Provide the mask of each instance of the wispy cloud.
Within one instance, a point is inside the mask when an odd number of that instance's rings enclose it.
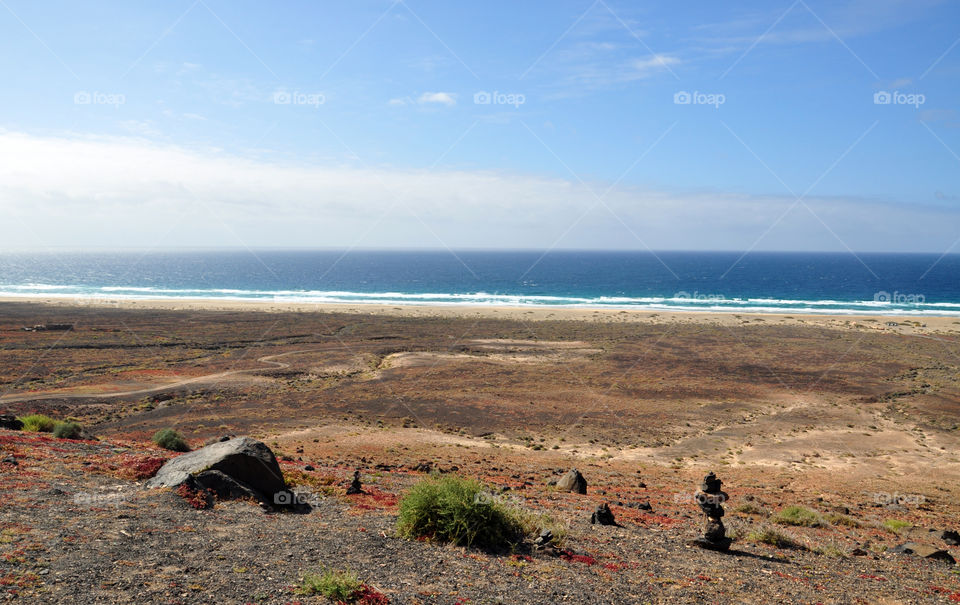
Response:
[[[418,99],[418,103],[423,104],[440,104],[448,106],[452,106],[456,105],[456,94],[447,92],[424,92]]]
[[[387,104],[391,106],[424,105],[442,105],[450,107],[455,106],[457,102],[457,94],[450,92],[424,92],[416,98],[409,96],[398,97],[390,99]]]
[[[438,246],[420,219],[451,245],[462,247],[549,247],[577,220],[577,227],[559,242],[560,247],[631,247],[639,244],[626,225],[656,249],[743,249],[757,239],[791,203],[793,198],[708,191],[661,191],[618,186],[603,199],[614,215],[602,207],[578,220],[608,183],[588,183],[531,175],[455,170],[431,171],[293,163],[242,158],[217,151],[156,144],[141,139],[80,136],[45,137],[0,131],[0,212],[6,219],[1,228],[5,246],[54,245],[237,245],[237,235],[248,245],[347,246]],[[860,250],[943,249],[955,239],[958,210],[933,203],[925,206],[864,199],[811,197],[806,203],[852,247]],[[759,243],[757,249],[837,249],[837,239],[803,209],[786,216],[779,226]],[[16,225],[42,217],[44,242],[38,242]]]

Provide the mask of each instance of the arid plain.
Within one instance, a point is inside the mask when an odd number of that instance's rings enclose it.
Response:
[[[380,466],[384,489],[410,483],[390,473],[428,467],[475,477],[549,508],[549,479],[565,469],[578,467],[591,483],[590,496],[581,502],[561,498],[553,506],[571,527],[571,542],[594,505],[609,500],[623,525],[650,528],[680,545],[697,531],[697,510],[688,496],[706,471],[716,471],[731,496],[731,527],[765,524],[764,515],[792,504],[845,513],[853,522],[841,528],[797,529],[810,551],[785,557],[813,557],[812,569],[862,565],[863,557],[815,558],[816,544],[829,543],[845,553],[866,548],[876,565],[903,565],[884,551],[905,538],[883,527],[892,518],[917,528],[954,529],[960,510],[960,322],[952,318],[837,317],[626,312],[618,310],[323,307],[204,303],[171,305],[161,302],[79,305],[58,301],[0,303],[0,411],[75,418],[103,441],[148,446],[152,433],[173,426],[196,445],[225,434],[250,435],[269,443],[288,466],[309,463],[338,477],[356,467],[372,474]],[[934,602],[960,593],[956,574],[931,562],[910,560],[902,585]],[[905,603],[903,592],[848,572],[851,590]],[[776,573],[748,590],[741,579],[730,595],[774,597],[763,584],[783,580]],[[709,581],[715,562],[698,552],[694,563]],[[70,331],[23,331],[24,326],[71,323]],[[671,585],[675,598],[703,596],[699,588]],[[646,517],[623,503],[634,499],[650,503],[654,513]],[[823,594],[823,602],[847,602],[840,584]],[[754,555],[778,558],[775,548],[759,544]]]

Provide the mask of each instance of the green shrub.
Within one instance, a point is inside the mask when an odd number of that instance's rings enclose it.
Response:
[[[789,506],[779,511],[772,516],[770,520],[774,523],[784,525],[810,527],[822,527],[828,525],[821,515],[815,511],[801,506]]]
[[[156,432],[152,439],[153,443],[161,447],[172,451],[183,452],[191,451],[183,436],[172,428],[168,428]]]
[[[57,422],[53,429],[53,437],[60,439],[77,439],[81,437],[82,433],[82,427],[79,423],[73,422]]]
[[[764,526],[748,533],[746,539],[752,542],[768,544],[781,548],[805,549],[806,547],[789,534],[770,526]]]
[[[353,573],[346,571],[325,570],[322,574],[316,574],[308,573],[304,575],[300,586],[297,592],[303,595],[321,595],[337,603],[349,603],[356,600],[362,589],[362,583]]]
[[[837,526],[844,526],[854,528],[861,527],[861,523],[855,519],[845,515],[837,513],[828,513],[823,517],[831,524]]]
[[[460,545],[494,549],[515,544],[524,536],[524,527],[519,514],[490,494],[479,481],[450,476],[427,478],[414,486],[399,502],[398,535],[408,538],[428,538]]]
[[[19,418],[23,424],[23,430],[31,432],[51,432],[54,428],[56,421],[48,416],[40,414],[33,414]]]
[[[765,510],[759,506],[751,502],[749,502],[740,505],[734,508],[733,511],[739,513],[751,515],[756,515],[765,514]]]
[[[911,523],[902,520],[894,519],[888,519],[882,522],[882,526],[889,531],[893,533],[898,534],[904,529],[911,527]]]

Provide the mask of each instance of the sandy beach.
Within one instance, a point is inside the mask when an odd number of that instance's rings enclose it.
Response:
[[[700,323],[727,326],[757,325],[764,324],[823,327],[914,334],[960,333],[960,317],[941,316],[829,315],[825,314],[712,312],[609,308],[532,307],[449,305],[387,305],[381,304],[295,303],[268,301],[244,301],[217,299],[153,299],[119,300],[46,297],[0,297],[0,303],[26,303],[65,308],[77,307],[90,308],[148,309],[176,311],[262,312],[273,313],[341,313],[380,315],[411,318],[491,318],[524,321],[577,321],[647,323],[651,324],[674,323]]]

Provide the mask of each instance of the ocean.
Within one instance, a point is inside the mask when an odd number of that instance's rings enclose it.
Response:
[[[960,315],[960,255],[890,254],[730,252],[550,251],[425,251],[237,250],[227,251],[0,253],[0,297],[60,297],[81,302],[153,298],[176,299],[218,299],[309,303],[378,303],[396,305],[458,305],[549,306],[769,313],[828,314]]]

